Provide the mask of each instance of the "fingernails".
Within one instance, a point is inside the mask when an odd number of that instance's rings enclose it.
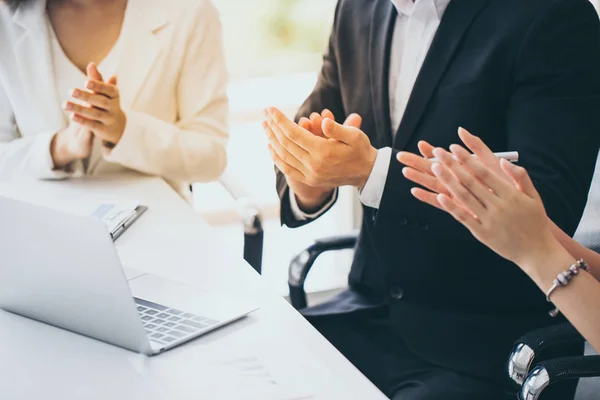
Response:
[[[73,109],[73,105],[70,103],[66,103],[64,107],[66,111],[67,110],[68,111],[72,111]]]
[[[77,97],[81,96],[81,91],[78,89],[73,89],[72,93],[71,94],[73,97]]]
[[[456,144],[453,144],[449,146],[450,150],[454,153],[456,151],[461,151],[458,149],[462,148],[460,146]]]
[[[87,88],[91,90],[97,89],[96,88],[96,86],[94,82],[90,81],[86,81],[85,86]]]

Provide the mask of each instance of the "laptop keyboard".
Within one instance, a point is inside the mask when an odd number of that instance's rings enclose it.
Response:
[[[169,345],[186,339],[221,323],[218,321],[154,303],[138,298],[134,298],[139,313],[145,329],[149,338],[153,341],[165,345]]]

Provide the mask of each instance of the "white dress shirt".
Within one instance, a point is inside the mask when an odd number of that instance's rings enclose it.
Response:
[[[85,103],[72,98],[72,91],[76,88],[83,88],[87,79],[87,75],[76,66],[66,55],[57,37],[49,19],[47,19],[48,29],[51,45],[50,46],[54,78],[58,96],[60,103],[64,105],[68,101],[85,105]],[[99,71],[106,80],[116,73],[119,57],[121,38],[120,36],[116,43],[104,59],[97,66]],[[75,173],[84,172],[85,169],[82,162],[78,161],[71,166],[70,171]],[[102,151],[100,140],[94,140],[94,143],[91,158]],[[68,124],[70,119],[70,112],[64,111],[65,124]],[[53,163],[50,157],[50,162]]]
[[[398,15],[393,34],[391,50],[389,85],[392,136],[395,137],[417,78],[442,18],[450,0],[391,0],[398,11]],[[360,194],[360,200],[366,206],[378,209],[383,195],[392,153],[392,148],[386,147],[378,151],[378,155],[369,179]],[[297,219],[304,220],[317,217],[328,209],[335,200],[337,193],[337,189],[332,198],[318,212],[309,215],[302,212],[298,206],[294,194],[290,191],[291,209]]]

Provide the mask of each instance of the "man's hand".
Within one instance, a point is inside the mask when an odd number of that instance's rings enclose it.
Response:
[[[108,147],[113,147],[120,141],[125,129],[127,118],[120,105],[120,93],[117,87],[117,78],[113,76],[105,83],[95,64],[91,63],[87,67],[88,79],[85,89],[74,89],[72,93],[73,98],[79,101],[68,101],[65,106],[66,110],[73,113],[72,118],[73,121],[89,129],[98,137],[102,140],[104,145]]]
[[[77,160],[84,159],[90,156],[93,144],[93,135],[91,131],[72,121],[69,126],[54,136],[51,142],[51,155],[54,165],[54,169],[60,170],[65,169],[71,163]]]
[[[326,188],[315,188],[286,176],[287,183],[296,198],[296,202],[300,209],[309,214],[316,211],[332,196],[334,189]],[[328,110],[324,110],[321,114],[314,112],[308,118],[302,117],[299,121],[298,125],[317,136],[323,137],[322,127],[322,122],[324,118],[329,118],[334,119],[333,114]],[[265,120],[262,126],[266,133],[269,128],[268,124]],[[265,117],[268,117],[268,113],[265,111]]]
[[[361,188],[365,185],[370,175],[377,156],[377,150],[373,148],[366,134],[356,127],[360,122],[360,117],[356,115],[351,115],[345,125],[341,125],[328,118],[324,119],[321,126],[324,137],[318,137],[312,132],[297,125],[284,116],[277,108],[270,108],[267,112],[267,119],[265,124],[271,152],[275,165],[289,178],[312,187],[327,188],[336,188],[340,186],[349,185]]]
[[[438,201],[438,194],[443,194],[451,196],[448,190],[432,172],[431,168],[434,163],[428,159],[435,157],[433,155],[434,146],[422,140],[418,145],[422,157],[408,152],[400,152],[397,157],[399,161],[407,167],[403,169],[404,176],[408,179],[427,189],[417,188],[413,188],[411,192],[416,198],[435,207],[442,209]],[[490,169],[498,175],[508,181],[512,181],[504,172],[501,167],[500,161],[483,141],[479,138],[473,135],[463,128],[459,128],[458,133],[460,139],[465,145],[479,160],[484,166]],[[460,146],[453,145],[449,148],[454,154]]]

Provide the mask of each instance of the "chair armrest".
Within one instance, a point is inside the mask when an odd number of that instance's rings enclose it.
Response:
[[[244,259],[260,274],[262,271],[262,263],[264,240],[264,233],[261,212],[258,201],[256,201],[247,189],[243,180],[238,177],[228,170],[220,177],[218,182],[233,199],[235,203],[235,209],[240,221],[243,225],[244,237]]]
[[[236,209],[242,221],[244,228],[244,232],[248,234],[255,234],[262,230],[262,220],[258,203],[253,197],[244,185],[243,180],[227,171],[220,177],[219,182],[235,200],[236,205]]]
[[[522,400],[537,400],[545,389],[549,386],[565,380],[594,377],[600,377],[600,356],[582,356],[578,357],[568,357],[555,359],[542,362],[535,366],[525,380],[518,397]]]
[[[290,299],[293,306],[297,309],[305,308],[307,305],[306,295],[304,289],[305,280],[316,260],[320,255],[326,252],[348,249],[353,249],[356,244],[358,236],[358,232],[354,232],[350,234],[332,237],[317,240],[305,250],[292,259],[289,268],[288,284],[290,289]]]
[[[552,346],[571,343],[583,342],[584,340],[580,333],[569,323],[563,323],[540,329],[531,332],[523,336],[516,341],[512,352],[509,358],[507,366],[509,376],[519,387],[523,385],[524,381],[528,375],[531,367],[535,359],[546,349]]]

